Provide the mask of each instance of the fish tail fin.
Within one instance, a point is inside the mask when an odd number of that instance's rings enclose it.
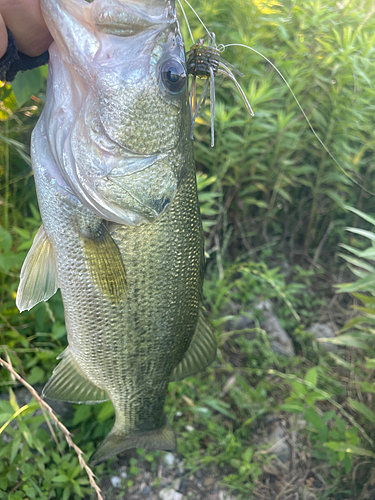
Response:
[[[144,448],[151,450],[176,451],[176,438],[168,422],[166,424],[161,428],[156,430],[133,434],[126,434],[117,430],[115,425],[111,432],[105,439],[99,449],[95,452],[90,461],[91,465],[95,465],[100,462],[125,451],[132,448]]]

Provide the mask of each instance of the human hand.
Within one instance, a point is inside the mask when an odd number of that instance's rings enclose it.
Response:
[[[16,41],[19,51],[31,57],[38,56],[47,50],[52,41],[52,38],[42,16],[39,0],[0,0],[0,58],[5,54],[8,42],[8,38],[6,25],[12,33]]]

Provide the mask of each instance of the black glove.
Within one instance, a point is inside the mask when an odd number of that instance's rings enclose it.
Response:
[[[16,42],[10,30],[7,27],[8,39],[8,44],[6,52],[0,60],[0,80],[9,82],[13,81],[18,71],[24,71],[38,67],[47,64],[49,59],[49,55],[48,50],[39,56],[33,57],[28,56],[18,51]]]

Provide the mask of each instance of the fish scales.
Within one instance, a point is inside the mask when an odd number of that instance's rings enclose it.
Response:
[[[202,299],[204,258],[203,237],[197,193],[193,147],[190,137],[191,122],[188,99],[185,51],[172,0],[96,0],[91,4],[81,0],[42,0],[43,15],[55,41],[50,49],[50,64],[46,106],[33,133],[32,144],[33,167],[43,225],[38,232],[22,269],[17,304],[20,310],[28,309],[42,300],[47,300],[60,286],[64,307],[68,345],[43,393],[47,398],[80,403],[94,403],[111,399],[115,412],[115,426],[93,458],[96,462],[133,447],[175,450],[175,438],[166,419],[163,408],[169,382],[183,378],[208,366],[216,356],[216,341],[204,318]]]

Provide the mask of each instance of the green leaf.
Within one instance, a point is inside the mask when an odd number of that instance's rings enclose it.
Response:
[[[70,496],[70,488],[71,487],[67,486],[64,488],[63,497],[62,495],[62,500],[69,500]]]
[[[234,420],[237,420],[236,416],[233,412],[228,410],[227,408],[230,408],[230,405],[220,400],[216,399],[206,399],[201,402],[209,406],[213,409],[226,416]]]
[[[365,304],[375,305],[375,297],[373,297],[358,293],[353,293],[354,296],[360,300]]]
[[[0,400],[0,418],[3,418],[3,414],[9,415],[4,419],[6,420],[14,413],[14,409],[10,403],[9,401],[4,400]]]
[[[0,250],[8,251],[11,249],[12,243],[12,238],[9,232],[5,230],[1,225],[0,228]]]
[[[23,496],[21,496],[17,493],[10,493],[8,497],[8,500],[24,500]]]
[[[375,424],[375,415],[373,411],[364,404],[358,401],[351,398],[348,398],[349,406],[350,404],[351,408],[355,410],[365,417],[368,420],[372,423]]]
[[[358,348],[365,349],[367,348],[367,344],[361,340],[349,334],[344,334],[334,338],[322,338],[316,339],[320,342],[327,343],[325,342],[331,343],[336,345],[340,345],[348,347],[354,347]]]
[[[19,429],[22,433],[26,441],[30,447],[33,447],[33,436],[28,426],[23,422],[19,422]]]
[[[13,390],[10,387],[9,392],[9,401],[11,406],[16,413],[19,409],[19,405],[18,404]]]
[[[375,287],[375,277],[374,275],[370,275],[365,278],[360,279],[353,283],[352,283],[337,285],[335,286],[339,289],[340,293],[346,292],[347,293],[362,291],[369,291],[369,287]]]
[[[86,421],[91,414],[91,410],[92,410],[90,405],[77,405],[76,408],[73,419],[73,425],[76,425],[84,421]]]
[[[296,403],[286,403],[280,406],[281,409],[290,413],[303,413],[307,410],[306,409],[304,404],[299,402],[294,402]]]
[[[315,386],[317,385],[318,375],[316,366],[308,371],[305,377],[305,381],[308,382],[309,382]]]
[[[4,492],[7,488],[8,484],[8,482],[6,477],[0,477],[0,490],[4,490]]]
[[[30,375],[28,376],[27,381],[30,385],[33,385],[39,382],[44,379],[45,374],[44,370],[37,366],[34,366],[31,371]]]
[[[360,387],[362,392],[364,393],[366,392],[375,393],[375,384],[367,382],[358,382],[358,383]]]
[[[11,268],[17,267],[20,268],[22,265],[25,255],[25,254],[20,255],[9,251],[6,251],[1,254],[0,255],[0,271],[5,272],[3,273],[7,274]]]
[[[346,230],[354,234],[357,234],[366,238],[373,242],[375,242],[375,233],[374,233],[370,231],[359,228],[357,228],[347,227]]]
[[[197,175],[197,185],[198,191],[200,191],[211,185],[215,182],[217,181],[217,177],[215,176],[210,177],[205,174],[198,172]]]
[[[305,417],[306,421],[313,425],[316,429],[320,429],[324,427],[324,425],[320,417],[316,411],[312,408],[308,408],[305,412]]]
[[[308,393],[309,389],[303,384],[297,381],[293,381],[292,384],[292,388],[293,386],[294,390],[298,395],[303,397]]]
[[[366,262],[365,260],[356,258],[343,254],[339,253],[338,255],[343,258],[348,262],[351,264],[359,267],[370,273],[375,273],[375,267]]]
[[[345,443],[335,442],[326,442],[325,444],[327,448],[337,452],[346,453],[363,456],[367,456],[370,457],[375,458],[375,454],[370,451],[360,448],[356,446],[352,446]]]
[[[112,404],[109,400],[108,402],[103,403],[101,408],[97,416],[97,419],[99,423],[101,423],[107,420],[114,415],[114,409]]]
[[[344,208],[354,213],[373,225],[375,226],[375,218],[353,207],[346,205],[345,204]]]
[[[6,83],[5,87],[7,91],[8,89],[7,95],[3,100],[3,104],[2,108],[0,112],[0,120],[6,121],[11,115],[12,117],[13,112],[17,110],[18,105],[13,92],[10,85]]]
[[[61,474],[62,475],[58,475],[53,478],[52,477],[52,482],[58,483],[62,483],[69,482],[69,477],[67,475]]]
[[[11,450],[10,462],[12,463],[14,460],[19,451],[19,447],[21,443],[21,434],[19,433],[15,435],[12,441]]]
[[[82,491],[80,486],[76,481],[72,480],[70,481],[73,486],[73,488],[76,493],[79,497],[81,497],[83,496]]]
[[[12,89],[14,93],[15,98],[19,107],[23,105],[27,101],[30,99],[31,95],[37,95],[42,86],[44,82],[40,68],[36,68],[26,72],[20,72],[17,74],[15,79],[12,83]]]
[[[349,370],[352,371],[354,367],[353,366],[353,365],[349,363],[339,356],[329,351],[328,354],[337,364],[343,366]]]

